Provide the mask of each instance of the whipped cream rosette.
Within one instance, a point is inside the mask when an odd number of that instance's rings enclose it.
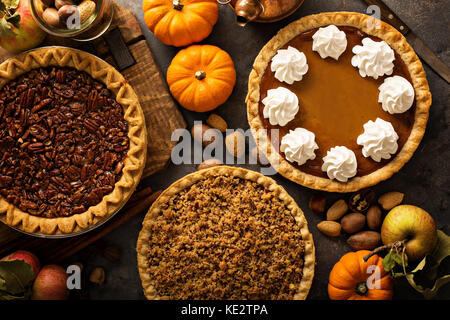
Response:
[[[342,53],[346,51],[347,45],[347,38],[345,32],[341,31],[334,25],[330,25],[330,26],[319,28],[317,32],[313,36],[313,43],[312,50],[319,53],[320,57],[323,59],[330,57],[336,60],[338,60]]]
[[[316,159],[315,150],[319,148],[315,140],[315,135],[310,131],[303,128],[297,128],[294,130],[292,130],[282,138],[280,149],[285,155],[287,160],[291,162],[297,162],[299,166],[307,162],[306,161]]]
[[[385,41],[376,42],[369,38],[364,38],[362,41],[362,46],[356,45],[351,51],[355,54],[352,59],[351,62],[354,67],[358,67],[360,75],[363,77],[369,76],[375,79],[385,75],[392,75],[394,67],[395,53]]]
[[[286,49],[282,49],[278,50],[276,55],[272,59],[271,67],[271,71],[275,73],[275,78],[281,82],[285,82],[288,84],[292,84],[296,81],[301,81],[303,77],[308,71],[308,66],[306,57],[304,53],[290,46]]]

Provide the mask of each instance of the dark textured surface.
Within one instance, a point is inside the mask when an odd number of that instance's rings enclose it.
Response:
[[[411,161],[398,173],[387,181],[379,184],[373,189],[379,194],[393,190],[406,192],[405,202],[420,206],[432,214],[439,228],[448,233],[450,220],[448,206],[450,190],[449,157],[450,153],[449,128],[450,117],[449,100],[449,85],[425,65],[433,99],[429,123],[425,137]],[[234,24],[234,15],[229,7],[221,7],[219,20],[212,33],[203,43],[217,45],[230,53],[236,65],[238,77],[237,85],[229,101],[215,111],[224,117],[231,128],[248,128],[244,99],[247,91],[247,79],[254,59],[263,45],[282,27],[294,20],[309,14],[327,11],[350,11],[365,12],[366,6],[362,0],[335,1],[319,0],[306,0],[302,8],[292,16],[280,22],[268,25],[254,24],[241,28]],[[121,261],[112,263],[97,255],[92,247],[73,260],[85,258],[87,252],[95,252],[84,261],[87,271],[96,266],[103,266],[106,271],[106,282],[102,286],[90,288],[90,298],[95,299],[144,299],[137,269],[135,247],[143,215],[131,221],[106,237],[105,241],[119,245],[122,251]],[[411,28],[446,64],[450,64],[450,52],[448,31],[450,0],[407,0],[401,1],[385,1]],[[294,198],[304,211],[315,240],[317,260],[315,279],[309,297],[311,299],[327,299],[327,287],[328,275],[332,267],[342,255],[351,250],[345,242],[345,237],[331,239],[319,233],[315,225],[323,219],[308,209],[308,201],[313,191],[290,182],[277,175],[273,176]],[[171,60],[179,49],[163,45],[148,31],[143,23],[143,14],[141,10],[141,0],[118,0],[117,2],[132,10],[138,18],[159,64],[165,73]],[[195,170],[194,166],[178,166],[170,165],[166,171],[154,176],[147,181],[154,189],[164,188],[174,181]],[[417,293],[408,288],[396,287],[395,298],[422,298]],[[203,120],[206,116],[183,111],[189,126],[196,120]],[[450,298],[450,284],[440,292],[439,298]],[[327,194],[328,203],[338,198],[339,194]]]

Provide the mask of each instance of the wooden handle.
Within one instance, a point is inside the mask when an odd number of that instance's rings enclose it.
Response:
[[[410,30],[408,26],[405,24],[403,22],[384,2],[380,0],[363,0],[369,5],[374,5],[379,7],[381,12],[381,16],[382,20],[390,24],[394,27],[400,32],[404,35],[408,34]]]

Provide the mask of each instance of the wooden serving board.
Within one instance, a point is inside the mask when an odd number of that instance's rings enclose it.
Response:
[[[163,76],[143,35],[136,17],[126,8],[114,3],[114,20],[109,30],[119,29],[125,43],[137,63],[121,72],[137,93],[145,116],[148,134],[147,164],[144,171],[143,178],[165,169],[170,159],[170,155],[174,144],[171,140],[172,131],[178,128],[185,128],[186,124],[177,106],[169,93]],[[49,263],[57,263],[96,241],[138,214],[147,210],[157,193],[142,200],[140,204],[126,207],[103,225],[98,228],[83,235],[66,239],[44,239],[25,235],[0,223],[0,258],[13,251],[20,249],[30,250],[36,253],[42,261]],[[68,39],[48,36],[41,46],[66,46],[88,51],[96,50],[92,53],[116,66],[106,42],[103,38],[97,39],[88,45]],[[13,55],[0,48],[0,63]]]

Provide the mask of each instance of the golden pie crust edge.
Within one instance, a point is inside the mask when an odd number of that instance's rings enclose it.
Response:
[[[248,94],[246,99],[248,120],[254,137],[260,150],[265,153],[270,162],[279,173],[292,181],[309,188],[331,192],[353,192],[376,184],[389,178],[403,167],[411,158],[423,138],[425,131],[432,99],[425,73],[421,62],[414,50],[407,42],[404,36],[393,27],[388,24],[363,14],[352,12],[332,12],[310,15],[293,22],[281,30],[265,45],[256,58],[249,77]],[[272,58],[280,48],[298,35],[306,31],[333,24],[339,26],[349,26],[358,28],[369,35],[373,35],[387,42],[394,51],[398,53],[406,65],[411,76],[415,93],[416,107],[414,124],[410,135],[402,149],[388,164],[368,175],[360,177],[354,177],[345,183],[304,173],[292,165],[275,150],[271,150],[272,146],[262,129],[265,129],[259,115],[260,87],[261,80]],[[370,25],[379,22],[379,28],[369,28]]]
[[[120,72],[104,61],[92,55],[82,51],[63,47],[49,47],[26,52],[6,61],[0,65],[0,88],[2,88],[6,83],[35,68],[52,66],[59,67],[71,67],[89,74],[93,78],[105,84],[110,91],[114,94],[116,99],[124,108],[124,118],[129,125],[128,132],[130,147],[124,162],[121,179],[116,183],[113,191],[104,197],[100,203],[89,208],[86,212],[67,217],[47,218],[32,215],[21,210],[0,196],[0,221],[8,225],[26,232],[34,234],[52,235],[78,233],[88,229],[104,221],[120,209],[129,199],[139,182],[145,165],[147,147],[147,137],[145,119],[137,96],[132,88],[123,77]]]
[[[161,299],[156,289],[147,272],[148,262],[146,257],[149,247],[149,240],[151,235],[147,227],[148,223],[159,215],[161,210],[160,205],[168,201],[170,197],[191,186],[197,182],[212,176],[231,176],[255,182],[269,190],[277,193],[279,198],[293,214],[297,223],[301,226],[301,234],[305,245],[304,252],[304,263],[301,281],[294,296],[294,300],[305,300],[308,294],[314,277],[315,259],[315,249],[312,235],[309,231],[306,219],[302,211],[294,200],[285,190],[272,179],[253,171],[237,167],[219,166],[192,173],[177,181],[164,191],[153,204],[144,218],[142,230],[140,231],[137,243],[137,254],[138,268],[145,296],[150,300],[157,300]]]

